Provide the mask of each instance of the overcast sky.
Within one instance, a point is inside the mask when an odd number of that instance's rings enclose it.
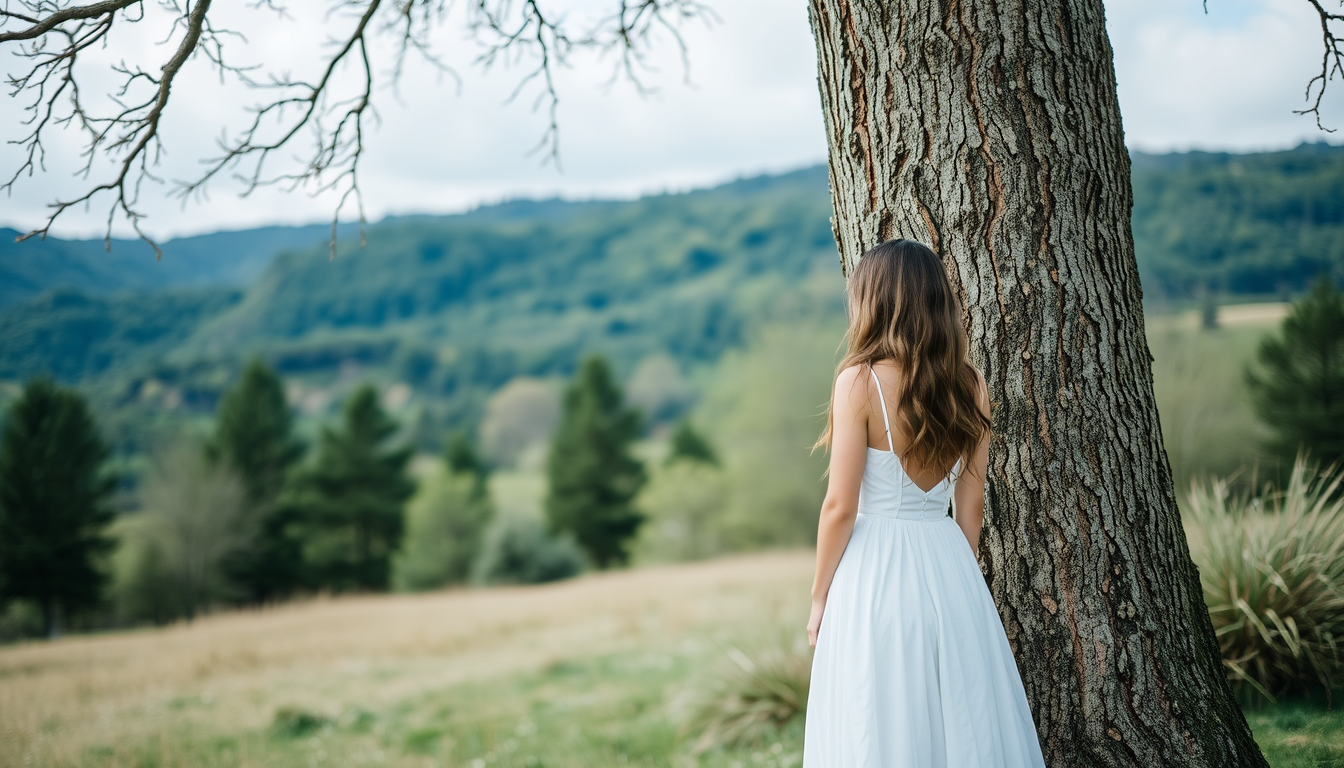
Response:
[[[719,18],[713,25],[694,24],[685,31],[691,60],[688,85],[674,45],[660,45],[648,81],[658,92],[642,98],[627,83],[607,84],[612,62],[578,55],[559,78],[562,172],[526,154],[546,126],[528,96],[505,103],[521,69],[498,68],[485,74],[470,64],[474,49],[461,26],[447,25],[435,39],[441,54],[462,72],[461,88],[418,63],[407,70],[398,99],[389,93],[380,94],[380,123],[368,137],[362,185],[370,218],[413,212],[453,212],[515,196],[611,197],[699,187],[742,176],[793,169],[824,161],[825,141],[815,81],[815,58],[803,0],[711,0]],[[1246,151],[1283,148],[1323,137],[1310,118],[1293,114],[1320,60],[1319,25],[1307,0],[1211,0],[1205,15],[1200,0],[1111,0],[1107,6],[1127,142],[1132,149],[1154,152],[1200,149]],[[226,182],[214,187],[208,201],[181,205],[155,186],[145,190],[146,230],[160,237],[273,223],[302,223],[329,220],[335,200],[267,189],[243,198]],[[200,60],[191,62],[175,90],[164,132],[168,154],[160,171],[169,179],[188,177],[225,127],[236,126],[255,94],[223,85]],[[320,41],[302,31],[311,19],[283,20],[238,8],[231,7],[250,42],[232,49],[240,63],[259,62],[302,78],[313,73]],[[74,171],[79,145],[58,139],[49,146],[48,172],[21,181],[15,193],[0,199],[0,223],[26,230],[41,223],[48,201],[82,191]],[[163,55],[154,45],[164,30],[122,28],[115,45],[94,54],[107,63],[136,54]],[[61,236],[100,235],[108,207],[102,199],[88,212],[70,212],[55,230]],[[7,97],[0,101],[0,136],[9,141],[22,135],[20,103]],[[1327,102],[1326,124],[1344,129],[1344,83],[1337,82]],[[15,147],[0,148],[0,166],[7,177],[19,160]],[[578,14],[601,0],[572,0]],[[333,31],[350,22],[336,16],[328,22]]]

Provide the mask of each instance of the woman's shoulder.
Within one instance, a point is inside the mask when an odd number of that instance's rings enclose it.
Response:
[[[865,363],[858,363],[844,368],[837,373],[836,377],[837,383],[854,383],[861,380],[865,377],[870,366]]]
[[[846,399],[856,406],[867,401],[869,394],[869,365],[861,363],[842,368],[836,375],[834,393],[837,399]]]

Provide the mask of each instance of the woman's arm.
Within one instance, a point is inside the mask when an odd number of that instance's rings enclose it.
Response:
[[[978,552],[978,545],[983,522],[984,500],[984,488],[986,475],[990,433],[986,431],[975,451],[970,462],[970,466],[964,467],[957,480],[954,492],[954,502],[955,520],[965,536],[973,553]],[[978,404],[987,418],[990,414],[990,404],[985,379],[979,376]]]
[[[858,496],[867,457],[867,419],[869,387],[864,368],[855,366],[841,372],[836,380],[832,400],[832,438],[828,488],[821,510],[818,531],[816,572],[812,589],[812,608],[807,627],[810,646],[815,647],[830,584],[851,535],[857,512]]]

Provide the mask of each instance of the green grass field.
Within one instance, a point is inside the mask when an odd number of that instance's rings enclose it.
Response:
[[[1273,460],[1263,454],[1261,446],[1268,433],[1255,417],[1244,381],[1245,367],[1254,361],[1258,345],[1265,335],[1275,331],[1287,308],[1285,304],[1252,304],[1221,308],[1219,328],[1202,329],[1196,312],[1151,316],[1146,319],[1148,341],[1153,360],[1154,388],[1162,424],[1164,443],[1173,469],[1178,495],[1183,495],[1192,480],[1241,472],[1248,475],[1260,468],[1270,470]]]

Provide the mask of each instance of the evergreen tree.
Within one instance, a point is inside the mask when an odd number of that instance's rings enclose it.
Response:
[[[716,453],[706,438],[696,431],[688,418],[683,418],[676,426],[671,437],[670,451],[665,463],[669,465],[678,461],[687,461],[703,463],[715,467],[719,466],[719,460]]]
[[[571,533],[600,569],[627,562],[629,545],[644,517],[632,508],[632,501],[646,480],[643,465],[630,453],[630,445],[639,432],[639,413],[623,407],[621,394],[604,359],[596,355],[585,361],[564,396],[562,420],[554,437],[548,459],[549,492],[544,505],[552,531]]]
[[[293,435],[294,415],[287,402],[280,378],[259,359],[254,359],[247,367],[238,383],[225,395],[218,410],[214,434],[208,446],[209,456],[230,466],[241,477],[246,489],[251,538],[227,558],[224,568],[230,579],[250,602],[262,602],[284,595],[296,587],[299,579],[300,546],[293,534],[293,523],[285,508],[276,504],[287,477],[304,452],[304,445]]]
[[[1257,414],[1277,434],[1270,447],[1290,462],[1298,451],[1305,449],[1316,459],[1328,464],[1344,459],[1344,299],[1328,277],[1322,276],[1307,296],[1295,304],[1282,325],[1281,337],[1271,335],[1260,344],[1258,359],[1262,370],[1248,369],[1247,376]]]
[[[453,434],[450,438],[444,452],[444,463],[449,472],[466,476],[472,478],[476,493],[481,496],[487,495],[488,469],[485,462],[466,433],[460,431]]]
[[[0,441],[0,597],[32,600],[40,607],[48,637],[58,634],[60,613],[93,606],[100,601],[106,577],[97,561],[114,546],[104,532],[114,513],[109,502],[117,481],[103,469],[110,453],[82,396],[45,378],[31,381],[13,406]]]
[[[413,453],[410,447],[390,448],[385,445],[398,427],[380,408],[375,388],[366,385],[354,392],[344,407],[343,423],[339,429],[324,428],[318,444],[314,463],[297,475],[293,490],[284,506],[300,523],[303,536],[304,562],[310,585],[316,588],[382,590],[388,587],[391,554],[398,548],[402,536],[404,503],[414,493],[414,484],[404,471]]]
[[[430,589],[467,580],[480,551],[484,532],[493,514],[488,488],[486,468],[467,435],[458,433],[451,438],[445,451],[443,465],[419,490],[406,509],[406,532],[402,545],[393,562],[393,584],[396,589],[406,591]]]

